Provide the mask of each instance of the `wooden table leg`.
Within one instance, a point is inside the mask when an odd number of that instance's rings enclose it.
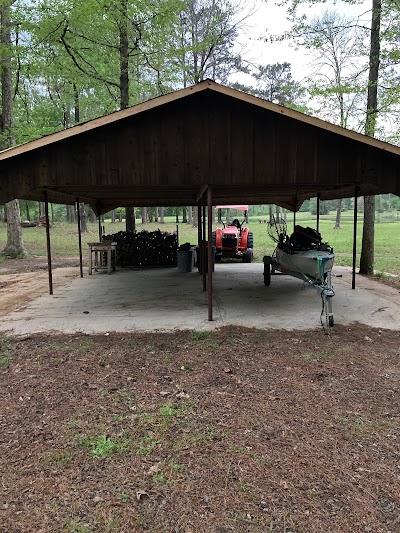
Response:
[[[90,246],[89,247],[89,275],[92,275],[92,250]]]

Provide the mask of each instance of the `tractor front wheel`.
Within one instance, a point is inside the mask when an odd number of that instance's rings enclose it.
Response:
[[[248,263],[252,263],[253,257],[253,249],[251,248],[247,248],[243,256],[243,262]]]

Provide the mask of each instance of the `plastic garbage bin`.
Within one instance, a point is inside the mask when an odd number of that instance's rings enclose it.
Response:
[[[194,249],[192,248],[188,250],[177,249],[177,262],[178,272],[192,272],[194,265]]]

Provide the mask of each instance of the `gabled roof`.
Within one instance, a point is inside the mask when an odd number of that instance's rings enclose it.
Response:
[[[303,200],[320,193],[322,199],[353,196],[356,186],[359,194],[400,193],[400,148],[255,97],[207,80],[201,83],[16,147],[0,153],[0,204],[15,198],[41,200],[45,189],[51,202],[73,203],[78,197],[103,212],[118,206],[193,205],[204,184],[212,184],[214,204],[247,203],[251,204],[274,203],[297,209]]]

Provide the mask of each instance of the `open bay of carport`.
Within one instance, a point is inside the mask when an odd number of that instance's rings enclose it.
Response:
[[[23,309],[4,316],[0,324],[0,331],[8,331],[18,335],[43,332],[82,333],[96,333],[140,331],[170,331],[182,329],[207,330],[227,325],[238,325],[257,328],[294,329],[308,329],[320,326],[321,299],[315,290],[306,283],[292,277],[281,275],[273,276],[269,288],[263,284],[263,264],[222,263],[216,265],[213,277],[213,291],[214,321],[208,321],[207,306],[207,292],[203,292],[201,276],[197,272],[179,273],[176,268],[120,269],[110,275],[100,272],[82,279],[78,277],[57,290],[53,296],[45,295],[33,301]],[[357,275],[357,290],[351,290],[351,270],[344,267],[333,267],[333,283],[336,294],[333,300],[335,324],[350,324],[355,321],[379,328],[400,329],[400,295],[398,289]]]

